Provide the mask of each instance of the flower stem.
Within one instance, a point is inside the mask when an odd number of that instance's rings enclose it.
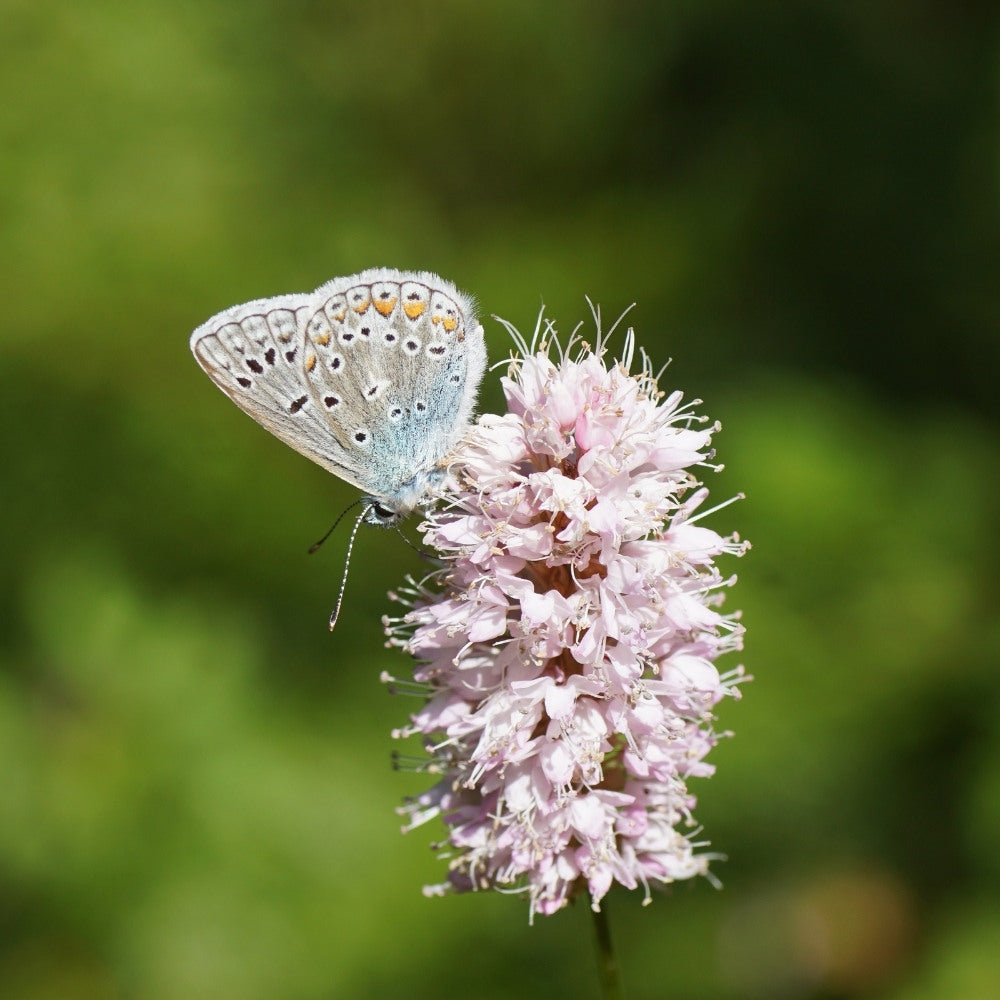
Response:
[[[619,970],[612,942],[605,904],[600,910],[592,910],[596,940],[598,971],[604,1000],[622,1000],[622,994]]]

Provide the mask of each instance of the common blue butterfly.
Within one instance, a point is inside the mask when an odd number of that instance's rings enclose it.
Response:
[[[189,344],[196,359],[215,384],[249,415],[289,446],[367,494],[363,521],[390,526],[414,510],[444,474],[443,461],[469,421],[487,361],[482,328],[476,319],[474,302],[449,282],[433,274],[381,268],[333,279],[312,292],[260,299],[224,310],[194,330]]]

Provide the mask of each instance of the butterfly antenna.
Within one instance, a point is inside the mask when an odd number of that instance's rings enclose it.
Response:
[[[322,546],[339,524],[348,511],[364,501],[364,498],[359,498],[342,511],[335,521],[325,534],[316,542],[312,544],[308,550],[308,554],[312,555]]]
[[[398,523],[395,527],[396,532],[410,548],[422,558],[427,559],[432,559],[436,558],[434,554],[413,543],[403,532]]]
[[[370,508],[366,506],[357,518],[351,533],[347,550],[343,574],[335,608],[329,619],[329,628],[332,632],[336,626],[339,616],[346,586],[353,547],[359,528]]]

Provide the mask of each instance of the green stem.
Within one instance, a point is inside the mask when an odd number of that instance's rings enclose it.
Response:
[[[596,938],[598,971],[604,1000],[622,1000],[621,984],[618,966],[612,943],[606,908],[596,911],[592,910]]]

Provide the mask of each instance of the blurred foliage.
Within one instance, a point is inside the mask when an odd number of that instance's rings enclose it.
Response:
[[[411,706],[386,694],[378,673],[409,668],[380,642],[386,591],[421,563],[393,532],[360,536],[341,625],[332,637],[324,627],[339,581],[344,533],[309,560],[304,553],[354,493],[265,434],[214,389],[187,354],[187,332],[222,307],[377,265],[435,269],[476,295],[483,307],[530,329],[542,300],[565,332],[587,315],[586,294],[611,318],[625,309],[655,362],[674,356],[664,383],[701,397],[723,423],[714,496],[749,495],[712,522],[753,539],[730,600],[745,611],[751,684],[721,718],[736,734],[715,751],[716,776],[696,788],[724,892],[699,881],[652,901],[613,893],[609,904],[629,997],[976,1000],[1000,996],[1000,699],[997,555],[1000,200],[998,161],[1000,13],[994,4],[592,0],[380,3],[4,0],[0,15],[0,254],[3,561],[0,565],[0,995],[21,1000],[319,1000],[332,997],[597,996],[584,906],[527,926],[524,902],[497,895],[426,901],[418,888],[441,877],[424,829],[401,839],[393,807],[423,779],[390,770],[391,732]],[[494,359],[510,349],[498,324],[486,321]],[[492,375],[482,408],[501,405]]]

